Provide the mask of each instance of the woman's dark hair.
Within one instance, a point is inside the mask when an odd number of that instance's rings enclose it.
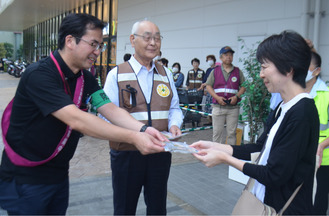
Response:
[[[316,67],[321,67],[322,62],[321,57],[318,53],[312,51],[311,54],[311,61],[315,66]]]
[[[305,88],[305,80],[310,63],[311,57],[311,51],[305,40],[302,36],[297,33],[293,31],[284,31],[279,34],[273,35],[264,40],[258,47],[257,52],[257,58],[260,63],[265,63],[263,62],[269,61],[274,64],[281,74],[285,75],[292,70],[293,72],[293,81]]]
[[[216,57],[213,55],[209,55],[206,57],[206,61],[207,61],[209,57],[211,59],[215,62],[213,63],[216,63]]]
[[[83,13],[79,14],[70,14],[66,16],[63,20],[59,29],[58,36],[58,47],[59,49],[63,49],[65,45],[65,39],[67,35],[71,35],[76,38],[76,42],[79,43],[80,39],[86,32],[87,29],[93,30],[94,29],[103,29],[106,25],[106,23],[91,15],[87,14],[81,14]]]
[[[195,58],[191,60],[191,64],[192,66],[194,61],[198,63],[199,64],[200,64],[200,60],[197,58]]]
[[[175,62],[172,66],[173,69],[175,66],[178,66],[178,72],[182,71],[181,70],[181,65],[177,62]]]

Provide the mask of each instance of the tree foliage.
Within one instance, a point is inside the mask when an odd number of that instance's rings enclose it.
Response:
[[[242,120],[247,121],[250,129],[249,134],[250,142],[255,143],[256,136],[258,136],[270,111],[269,104],[270,106],[270,94],[267,89],[259,75],[260,74],[261,66],[256,57],[257,48],[255,48],[259,43],[253,45],[252,48],[246,48],[244,39],[239,39],[243,44],[241,48],[246,57],[238,59],[243,63],[246,79],[242,86],[246,88],[246,90],[241,101],[239,103],[243,111],[242,116]]]
[[[5,42],[4,45],[6,52],[6,58],[12,58],[14,53],[14,46],[12,44]]]
[[[4,44],[5,43],[0,43],[0,58],[5,58],[6,56],[6,50]]]

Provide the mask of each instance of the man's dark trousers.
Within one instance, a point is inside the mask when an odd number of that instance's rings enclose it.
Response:
[[[114,215],[135,215],[138,201],[143,186],[144,188],[144,197],[147,208],[147,215],[166,215],[167,184],[168,181],[171,163],[171,153],[165,152],[147,155],[143,155],[138,151],[117,151],[112,149],[110,155],[111,153],[112,182],[113,189]]]
[[[8,215],[65,215],[66,211],[68,207],[69,193],[69,183],[68,179],[58,184],[39,184],[35,185],[31,184],[16,184],[15,180],[9,181],[5,181],[0,179],[0,205],[3,209],[7,210]]]

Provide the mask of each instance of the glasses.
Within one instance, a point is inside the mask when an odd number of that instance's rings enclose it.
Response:
[[[76,38],[78,39],[82,41],[83,41],[91,46],[96,51],[101,50],[99,51],[104,52],[106,49],[106,44],[102,43],[94,42],[89,42],[81,38],[77,37]]]
[[[157,35],[153,36],[149,35],[145,35],[133,34],[136,36],[142,37],[145,42],[150,42],[151,38],[152,39],[157,43],[160,42],[163,38],[163,36]]]

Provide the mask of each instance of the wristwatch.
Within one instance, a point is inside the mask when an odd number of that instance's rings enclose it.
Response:
[[[140,130],[140,132],[145,132],[147,128],[148,127],[150,126],[144,125],[143,125]]]

